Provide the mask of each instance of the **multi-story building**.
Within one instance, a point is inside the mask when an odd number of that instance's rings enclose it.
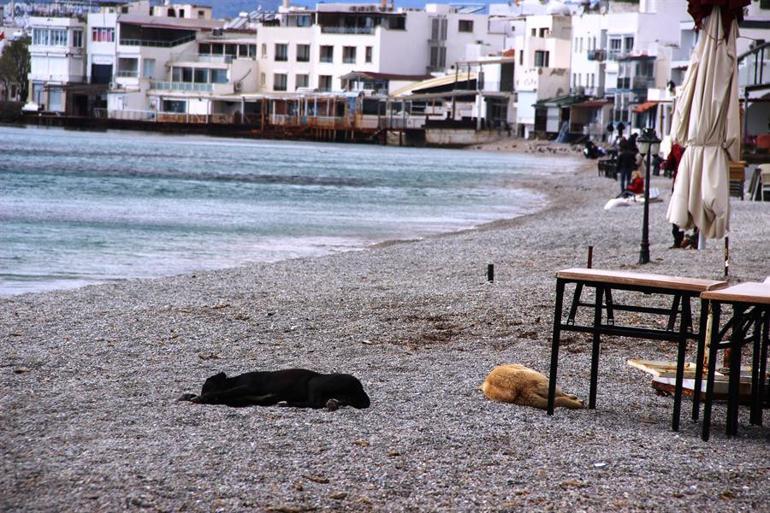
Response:
[[[31,61],[29,77],[30,83],[30,104],[27,109],[61,113],[85,114],[80,95],[77,100],[72,92],[73,86],[84,84],[86,80],[86,20],[81,17],[34,17],[29,18],[32,37],[29,49]]]
[[[342,77],[355,72],[380,73],[395,75],[423,75],[429,72],[446,70],[455,63],[465,59],[470,47],[483,46],[487,54],[502,50],[504,34],[490,34],[488,30],[489,16],[463,12],[445,5],[428,4],[424,10],[396,10],[384,2],[380,4],[318,4],[314,10],[284,6],[281,10],[277,23],[260,25],[257,31],[257,42],[259,55],[259,84],[262,91],[279,92],[312,89],[323,91],[341,91],[344,86]]]
[[[517,34],[514,38],[518,67],[515,74],[515,84],[517,95],[516,120],[518,127],[518,136],[529,137],[534,131],[553,133],[558,131],[565,120],[560,112],[549,113],[544,109],[545,119],[536,119],[536,105],[539,101],[567,95],[569,91],[570,50],[571,42],[571,17],[567,14],[549,14],[528,16],[525,20],[523,33]]]
[[[679,46],[680,23],[687,18],[686,3],[675,0],[641,0],[637,3],[613,2],[602,3],[599,9],[573,15],[572,57],[571,61],[570,88],[575,93],[598,97],[611,97],[614,102],[612,120],[637,127],[647,126],[653,117],[660,114],[657,110],[657,101],[648,101],[647,88],[665,87],[671,76],[672,48]]]

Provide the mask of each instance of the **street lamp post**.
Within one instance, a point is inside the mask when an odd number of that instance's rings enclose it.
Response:
[[[653,154],[658,154],[660,142],[653,128],[645,128],[637,141],[640,151],[646,162],[644,189],[644,206],[641,247],[640,252],[639,264],[644,264],[649,263],[650,259],[648,234],[649,230],[649,199],[651,164],[651,158]]]

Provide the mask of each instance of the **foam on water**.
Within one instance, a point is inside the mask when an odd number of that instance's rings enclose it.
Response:
[[[2,127],[0,135],[0,295],[47,290],[122,279],[171,275],[202,269],[216,269],[254,262],[323,255],[334,251],[356,249],[377,241],[417,237],[467,228],[492,220],[526,214],[542,206],[543,198],[537,193],[509,186],[520,173],[553,173],[552,164],[544,159],[518,155],[446,150],[226,139],[123,132],[86,132],[52,129]]]

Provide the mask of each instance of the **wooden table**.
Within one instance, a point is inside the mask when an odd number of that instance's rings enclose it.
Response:
[[[770,341],[770,283],[747,282],[718,290],[707,291],[701,294],[701,299],[710,303],[713,317],[709,351],[707,380],[702,431],[702,440],[708,440],[710,435],[710,426],[717,353],[719,349],[730,348],[730,358],[726,433],[728,437],[737,434],[741,354],[741,344],[748,340],[753,341],[752,366],[751,411],[750,424],[761,425],[768,352]],[[699,340],[698,354],[701,356],[697,362],[695,390],[701,390],[698,378],[702,375],[702,356],[704,352],[705,338]],[[719,330],[722,305],[732,305],[733,316],[725,325],[724,329]],[[728,327],[732,329],[731,337],[726,344],[722,342],[722,338]]]
[[[588,407],[595,408],[597,386],[600,338],[601,334],[678,342],[678,351],[672,429],[676,431],[679,427],[686,344],[688,339],[697,339],[705,330],[705,315],[700,315],[700,326],[698,332],[693,332],[691,300],[698,297],[702,292],[727,286],[725,281],[698,279],[642,273],[579,268],[560,270],[556,276],[557,280],[552,345],[548,403],[547,413],[553,415],[558,365],[558,356],[561,331],[592,333],[593,337],[590,389]],[[622,311],[669,316],[666,330],[633,326],[622,326],[615,323],[614,311]],[[612,292],[617,290],[638,292],[671,298],[671,308],[650,307],[633,304],[615,304],[612,298]],[[579,307],[593,307],[594,318],[592,325],[577,325],[574,320]],[[562,321],[563,301],[566,284],[575,283],[574,294],[566,322]],[[583,287],[595,288],[595,300],[593,304],[580,302]],[[679,329],[675,330],[677,319],[679,320]],[[606,310],[606,322],[603,322],[603,315]],[[701,300],[701,313],[705,310]]]

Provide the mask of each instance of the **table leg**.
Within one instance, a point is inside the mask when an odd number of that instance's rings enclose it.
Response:
[[[765,399],[765,390],[767,375],[767,370],[768,348],[770,345],[770,307],[765,307],[763,312],[764,316],[761,346],[762,344],[759,371],[759,385],[760,407],[757,418],[758,422],[758,425],[762,425],[763,408]]]
[[[721,304],[718,302],[712,302],[712,326],[709,350],[707,381],[704,408],[704,414],[702,430],[702,439],[708,442],[710,435],[710,426],[712,405],[717,354],[719,342],[719,326],[721,310]]]
[[[594,328],[592,350],[591,375],[589,399],[589,409],[594,409],[596,402],[597,385],[598,377],[598,367],[600,347],[600,339],[599,328],[601,324],[604,287],[596,286],[596,296],[594,322]]]
[[[744,305],[737,303],[733,305],[733,313],[734,323],[730,343],[730,369],[728,393],[728,415],[727,420],[726,433],[729,437],[737,434],[738,404],[739,406],[740,382],[741,342],[745,335],[743,325]]]
[[[697,342],[695,380],[693,390],[693,401],[692,420],[697,422],[700,411],[701,393],[702,385],[703,361],[705,350],[706,334],[708,323],[708,317],[710,314],[710,303],[705,300],[701,300],[700,310],[699,329]]]
[[[565,286],[565,282],[557,278],[556,293],[556,298],[554,312],[554,319],[552,340],[551,357],[547,411],[547,415],[553,415],[557,377],[558,358],[563,298]]]
[[[675,387],[674,402],[672,421],[672,431],[678,431],[679,427],[684,371],[688,329],[690,323],[689,319],[690,311],[690,297],[685,294],[682,298],[682,305],[678,345],[677,363]]]
[[[761,309],[757,307],[755,311],[754,325],[752,335],[751,396],[750,425],[757,425],[761,423],[757,419],[761,410],[760,381],[760,364],[762,341],[762,332],[763,318]]]

